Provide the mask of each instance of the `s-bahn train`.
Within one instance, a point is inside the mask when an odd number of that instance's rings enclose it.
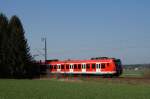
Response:
[[[63,74],[72,74],[77,75],[75,74],[88,75],[98,75],[109,76],[113,77],[111,76],[115,76],[117,77],[121,75],[123,70],[122,67],[121,61],[120,59],[112,58],[103,57],[100,57],[96,58],[92,58],[88,60],[63,60],[65,61],[55,60],[47,61],[47,63],[50,67],[50,72],[54,74],[58,73]]]

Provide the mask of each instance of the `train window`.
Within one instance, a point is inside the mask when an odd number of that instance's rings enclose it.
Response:
[[[70,65],[70,70],[72,66],[73,65]]]
[[[100,64],[98,64],[99,66],[98,67],[100,68]]]
[[[64,65],[61,65],[61,69],[64,69]]]
[[[96,68],[99,68],[99,64],[96,64]]]
[[[105,68],[105,64],[103,62],[101,65],[102,70],[103,69]]]
[[[111,66],[109,65],[111,64],[107,63],[107,67]]]
[[[60,69],[60,65],[57,65],[57,68]]]
[[[57,69],[57,65],[54,65],[54,69]]]
[[[78,69],[81,69],[81,64],[78,64]]]
[[[69,65],[67,63],[66,68],[67,69],[69,69]]]
[[[84,68],[85,70],[86,66],[84,63]]]
[[[77,64],[74,64],[74,69],[77,69]]]
[[[82,65],[82,69],[85,69],[85,66],[87,65],[83,64]]]
[[[86,64],[86,69],[90,69],[90,64]]]
[[[95,64],[92,64],[92,69],[95,69]]]
[[[84,69],[84,64],[82,64],[82,69]]]

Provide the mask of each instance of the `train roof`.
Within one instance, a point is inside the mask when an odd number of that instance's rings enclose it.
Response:
[[[51,61],[47,61],[47,63],[54,64],[68,64],[66,63],[70,64],[73,63],[71,64],[82,63],[90,63],[95,62],[93,63],[98,62],[111,62],[116,58],[106,58],[104,59],[96,59],[82,60],[69,60],[71,59],[67,60],[56,60],[52,61],[51,59]]]

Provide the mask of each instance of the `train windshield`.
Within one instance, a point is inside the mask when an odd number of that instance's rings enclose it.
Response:
[[[120,59],[116,59],[114,60],[116,65],[119,66],[123,65],[121,64],[121,60]]]

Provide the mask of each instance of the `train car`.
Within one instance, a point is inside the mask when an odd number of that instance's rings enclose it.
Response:
[[[122,73],[122,69],[121,60],[119,59],[113,58],[109,58],[103,57],[101,58],[92,58],[88,60],[69,60],[59,61],[61,60],[48,61],[47,64],[49,65],[50,69],[49,69],[51,73],[56,74],[54,73],[67,74],[79,74],[88,75],[90,74],[95,75],[114,76],[120,76]]]

